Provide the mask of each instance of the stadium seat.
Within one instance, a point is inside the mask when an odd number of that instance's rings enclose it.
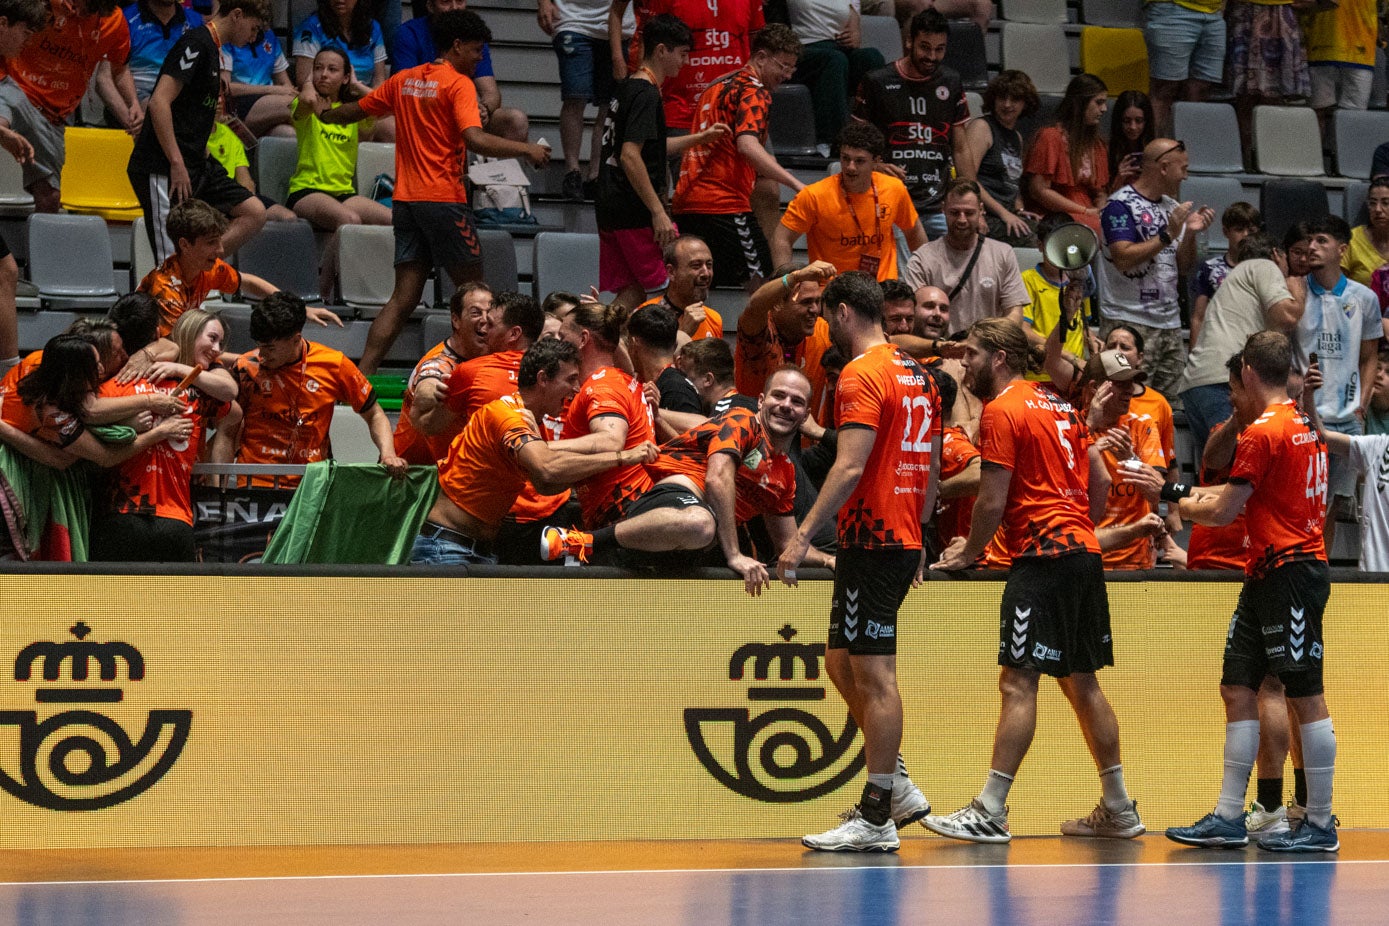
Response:
[[[1342,214],[1347,222],[1354,226],[1368,223],[1368,214],[1365,204],[1368,195],[1369,181],[1356,181],[1346,185],[1343,194],[1343,207]]]
[[[23,187],[22,166],[10,156],[0,156],[0,216],[12,216],[21,217],[33,212],[34,206],[33,197]]]
[[[430,349],[452,335],[452,320],[449,314],[434,312],[423,315],[421,327],[423,343],[426,350]]]
[[[1111,28],[1096,26],[1085,26],[1080,33],[1080,65],[1082,71],[1096,75],[1105,82],[1112,98],[1127,90],[1148,91],[1149,82],[1147,50],[1142,31],[1135,28]]]
[[[1257,169],[1263,173],[1283,176],[1316,177],[1325,175],[1320,132],[1315,112],[1308,107],[1255,106],[1253,117],[1253,145]]]
[[[130,255],[131,275],[131,289],[135,289],[148,273],[154,269],[156,265],[154,254],[149,241],[144,216],[134,219],[131,230],[131,251]]]
[[[1027,247],[1014,247],[1013,250],[1020,271],[1024,272],[1029,269],[1033,268],[1041,261],[1042,255],[1040,249]]]
[[[133,149],[133,138],[122,130],[67,127],[65,131],[65,159],[61,176],[61,205],[67,212],[94,216],[113,221],[130,222],[143,214],[125,171]]]
[[[967,20],[953,20],[948,23],[949,30],[946,55],[942,64],[955,70],[960,75],[964,88],[982,91],[989,82],[988,61],[984,38],[977,24]]]
[[[339,228],[339,285],[344,304],[352,308],[377,310],[389,300],[394,284],[394,232],[390,226],[346,225]]]
[[[597,285],[597,270],[599,263],[599,242],[597,234],[542,232],[534,239],[532,277],[534,282],[534,296],[542,300],[547,294],[558,290],[576,293],[587,293],[591,286]]]
[[[297,166],[297,139],[269,136],[261,139],[256,147],[256,184],[257,192],[282,204],[287,198],[289,182]]]
[[[479,229],[479,237],[483,258],[483,279],[495,291],[517,291],[519,273],[514,242],[510,233],[500,229]]]
[[[1141,16],[1142,0],[1080,0],[1081,21],[1089,25],[1121,28],[1135,28],[1141,26]]]
[[[1030,147],[1033,137],[1039,129],[1055,123],[1062,96],[1054,94],[1042,94],[1040,98],[1040,104],[1037,110],[1029,115],[1019,118],[1016,127],[1022,136],[1026,145]]]
[[[1009,22],[1015,22],[1041,24],[1065,24],[1067,20],[1066,0],[1002,0],[999,17]]]
[[[1020,69],[1028,73],[1040,94],[1063,94],[1071,78],[1070,55],[1065,33],[1059,25],[1004,22],[1002,27],[1001,46],[1002,67],[1006,69]]]
[[[1315,220],[1326,216],[1330,213],[1327,194],[1323,186],[1314,180],[1279,178],[1270,178],[1262,185],[1259,207],[1263,217],[1266,229],[1280,244],[1288,229],[1297,222]]]
[[[894,16],[877,16],[863,15],[861,19],[861,45],[866,48],[875,48],[882,53],[887,62],[893,62],[903,56],[902,30]]]
[[[118,297],[113,283],[111,243],[105,220],[95,215],[35,214],[28,218],[29,262],[30,279],[38,289],[41,301],[56,308],[105,309]]]
[[[773,93],[768,115],[768,130],[771,149],[775,155],[783,157],[807,157],[816,155],[815,122],[814,104],[809,88],[803,85],[787,83],[777,88]]]
[[[1252,200],[1252,194],[1247,194],[1239,180],[1230,177],[1189,176],[1181,184],[1180,200],[1192,202],[1196,207],[1207,206],[1214,211],[1217,221],[1208,229],[1207,238],[1211,249],[1224,251],[1229,247],[1219,220],[1225,209],[1235,202]]]
[[[1389,112],[1380,111],[1335,110],[1333,114],[1337,171],[1340,176],[1366,180],[1370,178],[1374,152],[1378,145],[1389,140]]]
[[[361,195],[370,197],[375,178],[383,173],[395,178],[395,143],[372,142],[363,142],[358,145],[356,179],[356,189]]]
[[[973,91],[965,91],[966,102],[969,108],[969,112],[972,117],[976,117],[984,114],[983,103],[983,98],[980,93]]]
[[[1217,174],[1242,172],[1244,168],[1235,109],[1227,103],[1206,103],[1180,101],[1173,106],[1174,135],[1185,142],[1189,159],[1189,168],[1192,172]]]
[[[319,256],[313,228],[306,220],[300,219],[293,222],[267,222],[259,233],[242,245],[235,257],[238,270],[263,278],[278,288],[298,296],[305,301],[315,302],[322,298],[319,280]]]
[[[381,453],[372,441],[369,426],[350,406],[340,405],[334,407],[329,429],[329,443],[331,450],[331,459],[341,463],[377,463]]]

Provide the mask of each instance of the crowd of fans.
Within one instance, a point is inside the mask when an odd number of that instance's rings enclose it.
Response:
[[[1362,519],[1384,518],[1385,481],[1373,472],[1389,447],[1358,443],[1389,431],[1389,177],[1372,180],[1364,226],[1319,216],[1272,240],[1253,205],[1238,203],[1222,213],[1180,198],[1189,160],[1183,142],[1165,136],[1172,103],[1227,81],[1238,102],[1302,99],[1311,63],[1313,106],[1363,105],[1357,59],[1328,58],[1327,46],[1359,37],[1359,1],[1294,19],[1292,4],[1230,3],[1228,49],[1220,3],[1149,3],[1145,25],[1166,43],[1152,56],[1153,94],[1120,93],[1105,137],[1109,90],[1094,74],[1075,76],[1050,121],[1029,137],[1020,129],[1042,102],[1026,72],[1005,69],[988,85],[982,114],[970,112],[959,76],[947,66],[948,15],[979,17],[975,3],[898,4],[906,54],[892,63],[862,44],[858,4],[829,0],[714,5],[676,0],[541,0],[537,16],[560,61],[565,197],[594,200],[601,247],[593,294],[552,293],[543,301],[486,287],[462,169],[471,154],[549,162],[550,150],[528,141],[527,116],[503,105],[489,54],[490,29],[459,0],[431,0],[416,20],[355,0],[325,2],[293,31],[289,61],[272,31],[267,0],[223,0],[204,12],[163,0],[143,0],[121,12],[92,0],[0,0],[0,43],[8,76],[0,85],[0,145],[22,163],[38,209],[57,209],[63,130],[90,85],[112,121],[138,136],[129,170],[160,265],[103,320],[81,322],[30,357],[0,357],[0,462],[12,557],[51,554],[22,484],[57,478],[91,497],[92,533],[66,551],[80,559],[193,559],[191,481],[194,461],[303,464],[325,459],[334,404],[348,404],[364,418],[387,473],[437,465],[440,492],[416,547],[416,561],[538,563],[563,559],[655,567],[708,563],[732,566],[753,593],[821,489],[837,448],[835,378],[845,363],[820,295],[832,278],[856,272],[880,284],[884,334],[925,363],[943,401],[938,424],[928,412],[917,442],[943,424],[939,507],[927,536],[938,551],[966,533],[980,472],[980,396],[965,384],[962,342],[975,322],[1005,317],[1028,343],[1027,375],[1092,413],[1110,485],[1098,531],[1108,569],[1237,568],[1246,539],[1238,526],[1190,534],[1163,500],[1180,480],[1173,407],[1190,423],[1200,479],[1220,481],[1247,415],[1231,357],[1259,330],[1288,333],[1298,362],[1291,399],[1333,434],[1327,532],[1354,516],[1363,475]],[[360,364],[301,336],[304,324],[341,322],[221,260],[270,220],[301,216],[328,233],[357,222],[395,226],[395,292],[374,323]],[[394,429],[365,375],[376,372],[437,266],[452,278],[451,333],[414,367]],[[767,147],[771,91],[790,80],[812,88],[817,137],[839,169],[806,186]],[[300,156],[283,205],[255,195],[243,145],[270,133],[295,135]],[[357,141],[368,138],[397,140],[392,207],[355,188]],[[199,308],[210,291],[258,298],[250,323],[255,351],[224,354],[222,321]],[[1045,245],[1078,224],[1092,231],[1098,251],[1089,265],[1070,266]],[[745,286],[748,299],[730,339],[707,297],[711,286]],[[1389,529],[1362,523],[1361,568],[1389,570]],[[601,103],[585,178],[579,149],[587,104]],[[1204,243],[1220,220],[1230,251],[1208,257]],[[1005,568],[1010,553],[996,540],[978,565]],[[54,477],[80,458],[108,472]],[[833,564],[833,535],[816,538],[817,562]],[[1043,248],[1036,266],[1019,266],[1017,246]],[[0,349],[16,353],[11,306]],[[1173,35],[1195,35],[1183,64]],[[803,237],[809,262],[792,262]],[[777,185],[794,192],[783,211]]]

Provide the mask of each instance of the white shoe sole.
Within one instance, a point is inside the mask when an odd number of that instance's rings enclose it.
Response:
[[[1003,835],[974,834],[961,831],[947,824],[941,823],[933,823],[933,817],[927,816],[920,821],[925,828],[941,836],[954,839],[979,843],[994,844],[1008,843],[1011,839],[1011,834]]]
[[[1070,837],[1093,838],[1132,839],[1144,834],[1147,830],[1141,823],[1136,826],[1121,830],[1099,831],[1081,831],[1077,830],[1068,832],[1064,824],[1061,830],[1062,835]]]
[[[900,841],[894,840],[890,842],[886,841],[866,844],[858,843],[815,843],[811,837],[803,837],[802,843],[805,847],[818,851],[849,852],[870,852],[885,853],[898,851],[900,847]]]

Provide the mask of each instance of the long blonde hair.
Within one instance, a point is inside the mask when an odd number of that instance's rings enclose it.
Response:
[[[170,333],[170,338],[178,347],[177,362],[190,365],[198,362],[195,353],[196,341],[208,323],[214,321],[221,325],[225,336],[225,325],[219,315],[199,308],[192,308],[185,311],[176,321]]]

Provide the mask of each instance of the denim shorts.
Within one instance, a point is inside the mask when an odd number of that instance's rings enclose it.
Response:
[[[1221,13],[1203,13],[1188,9],[1168,0],[1145,4],[1143,27],[1149,58],[1149,72],[1152,79],[1172,82],[1193,79],[1214,83],[1222,82],[1226,45],[1226,23]]]
[[[420,535],[415,538],[410,556],[410,563],[416,565],[494,565],[497,561],[496,555],[482,554],[451,539],[443,537],[429,537]]]
[[[552,43],[557,54],[562,100],[581,100],[601,106],[605,105],[616,89],[612,71],[611,50],[607,40],[594,39],[574,32],[562,31],[553,36]]]

